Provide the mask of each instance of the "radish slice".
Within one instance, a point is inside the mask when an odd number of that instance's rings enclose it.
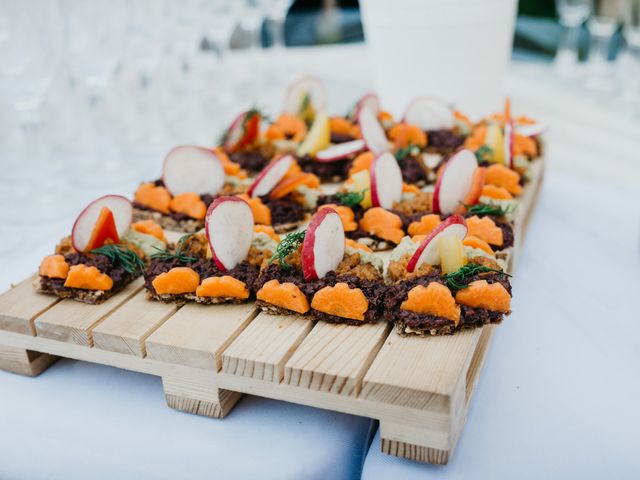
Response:
[[[536,137],[544,133],[548,128],[546,124],[538,123],[533,124],[519,125],[516,128],[516,132],[521,135],[528,137]]]
[[[505,123],[504,132],[504,143],[503,141],[504,149],[504,161],[506,165],[510,168],[514,168],[514,155],[513,151],[514,143],[514,128],[511,119]]]
[[[380,112],[380,104],[379,97],[374,93],[367,93],[357,102],[354,111],[354,116],[357,118],[361,109],[366,107],[372,109],[376,115]]]
[[[268,164],[260,173],[249,188],[248,193],[249,197],[259,197],[268,194],[285,176],[295,161],[294,157],[291,155],[285,155]]]
[[[255,122],[249,122],[250,118],[257,115],[260,119],[259,113],[253,110],[243,112],[236,117],[228,129],[225,135],[224,144],[225,149],[229,151],[236,150],[252,143],[258,137],[260,128],[259,121]]]
[[[431,265],[440,265],[440,256],[438,248],[438,241],[442,235],[457,235],[462,241],[467,233],[467,227],[464,218],[459,215],[452,215],[446,219],[435,228],[421,243],[416,251],[407,264],[407,271],[412,272],[426,262]]]
[[[315,77],[309,76],[305,76],[294,83],[288,88],[285,100],[284,112],[294,115],[299,115],[304,106],[305,98],[308,96],[310,103],[316,111],[320,111],[324,110],[326,99],[326,94],[322,82]]]
[[[175,196],[184,193],[195,193],[199,195],[207,194],[216,195],[221,189],[225,182],[225,174],[223,164],[214,152],[206,148],[195,146],[179,146],[174,148],[169,152],[164,161],[162,178],[166,188]]]
[[[305,280],[315,280],[323,277],[329,272],[336,269],[344,257],[345,239],[344,229],[340,216],[334,209],[327,207],[320,210],[314,215],[306,231],[302,249],[302,263]]]
[[[453,155],[446,163],[443,167],[443,171],[436,183],[433,196],[433,210],[435,213],[450,214],[456,211],[471,189],[473,182],[474,172],[478,165],[477,160],[474,153],[467,149],[462,149]]]
[[[403,186],[402,173],[396,159],[393,154],[386,152],[375,158],[371,165],[369,170],[371,181],[371,197],[373,206],[387,209],[391,209],[394,203],[401,201]]]
[[[402,121],[415,125],[426,131],[432,130],[451,129],[455,124],[455,119],[453,109],[444,102],[438,99],[430,97],[418,97],[411,102],[407,108]]]
[[[245,201],[238,197],[228,196],[223,196],[214,200],[208,208],[205,219],[205,228],[206,234],[215,264],[222,271],[229,271],[246,259],[252,242],[254,219],[251,208]]]
[[[319,151],[316,155],[316,159],[320,162],[331,162],[346,158],[359,152],[365,149],[365,145],[364,140],[358,139],[351,141],[334,145],[326,149]]]
[[[82,210],[74,223],[72,230],[72,244],[75,249],[82,252],[87,248],[97,221],[103,208],[107,208],[112,212],[118,236],[121,237],[128,229],[132,221],[132,216],[133,210],[131,202],[125,197],[118,195],[106,195],[95,200]]]
[[[390,150],[389,142],[388,142],[385,131],[380,123],[374,110],[368,106],[364,106],[358,113],[358,122],[362,137],[368,149],[377,155]]]

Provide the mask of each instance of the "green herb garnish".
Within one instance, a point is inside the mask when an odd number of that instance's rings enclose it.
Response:
[[[307,111],[309,107],[311,104],[311,98],[309,93],[307,92],[306,91],[303,97],[301,105],[299,109],[298,114],[301,116],[306,116]]]
[[[340,204],[345,206],[352,207],[357,205],[361,203],[364,199],[366,192],[370,189],[366,188],[358,192],[337,192],[336,196]]]
[[[128,273],[132,275],[140,275],[144,269],[144,263],[140,257],[132,250],[122,245],[116,244],[108,244],[90,251],[90,253],[103,255],[109,258],[113,264],[120,265]]]
[[[517,208],[517,204],[511,204],[506,207],[503,207],[499,205],[487,204],[481,203],[474,205],[468,205],[463,203],[462,205],[467,209],[467,212],[473,215],[491,215],[501,217],[514,212]]]
[[[412,144],[407,145],[409,146],[403,148],[399,148],[395,153],[395,156],[397,161],[401,161],[405,159],[407,157],[413,154],[414,149],[418,148],[418,147]]]
[[[154,246],[153,248],[157,250],[157,252],[150,256],[153,260],[167,261],[177,260],[183,264],[195,263],[198,259],[188,254],[184,253],[184,245],[187,239],[191,237],[194,234],[186,234],[179,239],[177,248],[176,248],[175,252],[172,252],[167,249],[160,249]]]
[[[493,149],[487,145],[483,145],[475,151],[476,159],[477,157],[478,162],[485,162],[489,163],[492,161],[493,157]]]
[[[296,251],[305,238],[306,230],[290,233],[285,236],[277,246],[273,256],[270,258],[269,263],[270,264],[277,260],[282,269],[288,270],[293,267],[286,262],[286,257]]]
[[[467,283],[463,283],[466,279],[480,273],[491,272],[495,272],[504,274],[508,276],[512,276],[500,270],[491,268],[483,265],[473,264],[470,263],[465,265],[453,273],[445,274],[445,277],[447,285],[451,290],[460,290],[468,287]]]

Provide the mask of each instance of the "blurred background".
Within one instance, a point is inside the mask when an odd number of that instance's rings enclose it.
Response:
[[[179,143],[213,144],[239,110],[253,106],[278,114],[286,86],[303,73],[314,73],[327,81],[331,113],[344,113],[362,93],[375,87],[395,113],[404,97],[393,98],[394,92],[436,94],[457,102],[445,89],[458,76],[468,98],[485,100],[482,111],[467,112],[473,116],[499,109],[504,92],[500,87],[508,63],[533,85],[531,95],[545,86],[584,105],[603,108],[625,128],[640,119],[640,0],[398,0],[392,10],[385,0],[352,0],[0,0],[0,200],[13,208],[0,208],[3,232],[0,253],[23,241],[26,223],[55,224],[74,215],[79,205],[100,193],[120,191],[130,196],[137,182],[157,176],[165,151]],[[442,18],[433,18],[418,11],[436,3]],[[438,69],[445,84],[430,82]],[[471,102],[460,101],[460,109],[471,108]],[[460,64],[468,60],[467,70]]]

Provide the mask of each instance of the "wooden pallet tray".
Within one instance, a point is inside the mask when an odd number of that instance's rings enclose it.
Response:
[[[253,304],[208,306],[189,303],[181,308],[145,299],[141,278],[101,305],[94,306],[35,293],[31,285],[32,279],[26,279],[0,297],[0,369],[36,376],[61,356],[161,376],[167,405],[180,410],[210,417],[225,417],[243,393],[256,395],[373,418],[380,421],[382,452],[422,462],[445,464],[451,456],[465,421],[469,404],[495,327],[489,326],[448,336],[430,338],[400,337],[386,321],[357,327],[315,322],[296,316],[276,316],[259,312]],[[542,162],[537,162],[533,180],[526,188],[516,225],[516,243],[512,259],[516,257],[542,181]],[[517,313],[507,321],[517,321]]]

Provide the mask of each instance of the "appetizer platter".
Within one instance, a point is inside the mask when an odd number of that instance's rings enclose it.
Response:
[[[503,111],[474,122],[435,97],[416,98],[398,119],[382,109],[376,94],[365,94],[346,115],[329,116],[322,82],[306,76],[288,88],[282,111],[271,117],[253,108],[238,115],[214,147],[178,145],[165,156],[159,176],[143,180],[130,200],[117,194],[100,197],[81,210],[70,231],[36,267],[38,272],[0,296],[0,369],[36,376],[60,356],[104,364],[161,376],[168,406],[212,418],[226,416],[243,392],[379,419],[383,452],[423,462],[447,464],[463,427],[470,400],[494,329],[511,314],[512,274],[541,185],[544,165],[541,136],[544,126],[526,117],[512,117],[509,100]]]

